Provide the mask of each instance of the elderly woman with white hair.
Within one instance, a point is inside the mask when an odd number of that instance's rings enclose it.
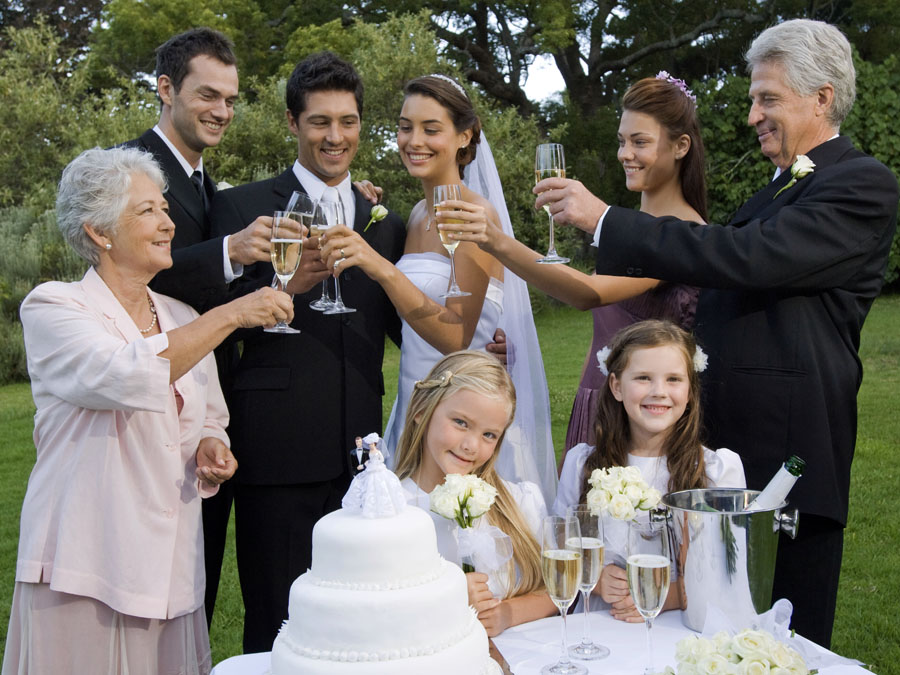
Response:
[[[189,306],[151,291],[147,285],[157,272],[172,265],[170,248],[174,227],[167,214],[163,175],[152,156],[138,149],[94,149],[81,153],[63,172],[57,199],[58,224],[68,244],[91,265],[81,281],[41,283],[21,305],[28,368],[36,407],[34,438],[37,453],[22,510],[16,581],[2,673],[168,674],[209,673],[211,658],[203,602],[205,584],[200,499],[213,494],[237,469],[225,430],[228,418],[211,350],[237,328],[272,324],[293,318],[290,297],[269,287],[198,316]]]

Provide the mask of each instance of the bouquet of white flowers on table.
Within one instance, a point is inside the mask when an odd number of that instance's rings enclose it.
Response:
[[[447,474],[443,483],[435,487],[430,494],[430,508],[434,512],[457,523],[460,528],[460,552],[464,557],[468,557],[464,551],[470,548],[472,543],[467,541],[464,533],[472,527],[476,519],[485,514],[492,506],[497,496],[497,490],[480,478],[472,474],[463,475],[455,474]],[[467,572],[474,571],[474,565],[463,562],[463,570]]]
[[[677,664],[675,669],[668,665],[661,675],[702,675],[711,674],[734,675],[811,675],[819,671],[808,669],[803,658],[797,651],[774,638],[772,634],[764,630],[747,630],[732,635],[725,631],[718,632],[709,639],[692,635],[677,642],[675,655]]]
[[[593,515],[598,516],[605,514],[620,520],[634,520],[639,510],[649,510],[655,508],[660,501],[661,495],[659,491],[647,485],[638,467],[611,467],[592,471],[588,481],[592,486],[587,495],[587,504]]]

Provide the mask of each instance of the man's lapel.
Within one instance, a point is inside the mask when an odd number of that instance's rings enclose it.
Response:
[[[202,200],[200,195],[178,161],[168,147],[152,129],[144,133],[141,139],[151,151],[161,166],[166,176],[168,185],[165,195],[166,199],[176,201],[184,212],[200,226],[204,221],[204,213]],[[211,185],[212,180],[207,176],[206,177]]]

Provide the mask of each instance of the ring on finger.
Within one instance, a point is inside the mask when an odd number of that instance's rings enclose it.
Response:
[[[347,257],[343,248],[340,249],[341,259],[345,259]]]

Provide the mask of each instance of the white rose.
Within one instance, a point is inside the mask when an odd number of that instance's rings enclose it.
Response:
[[[743,660],[768,660],[767,646],[768,638],[767,634],[760,631],[744,630],[736,635],[733,641],[734,650]]]
[[[430,495],[430,510],[448,519],[455,520],[458,507],[458,503],[457,498],[448,491],[444,490],[440,491],[436,488]]]
[[[588,478],[588,482],[592,487],[597,488],[599,487],[602,476],[606,474],[606,469],[594,469]]]
[[[791,651],[787,646],[780,642],[775,641],[769,648],[769,658],[773,665],[783,669],[789,669],[792,665],[794,661]]]
[[[608,492],[602,489],[592,488],[588,492],[586,499],[587,504],[590,509],[592,515],[598,516],[606,512],[610,501],[610,496]]]
[[[633,507],[637,508],[644,497],[644,490],[639,485],[631,484],[625,487],[623,493],[631,502]]]
[[[644,492],[643,497],[639,504],[639,508],[643,510],[649,510],[655,508],[661,500],[661,494],[656,488],[647,488]]]
[[[745,659],[739,663],[738,671],[739,675],[770,675],[770,669],[767,661],[765,660]]]
[[[635,510],[628,498],[621,494],[613,496],[609,503],[608,512],[612,517],[621,520],[632,520],[635,515]]]
[[[802,178],[813,172],[816,165],[805,155],[798,155],[796,160],[791,168],[791,174],[797,178]]]
[[[727,675],[732,670],[731,665],[727,659],[717,653],[713,653],[705,656],[697,662],[698,670],[707,675]]]
[[[627,467],[621,467],[622,471],[621,472],[623,480],[641,485],[647,485],[639,468],[635,466],[629,466]]]
[[[476,518],[487,512],[493,504],[497,496],[497,490],[483,481],[479,481],[480,485],[473,486],[467,502],[467,509],[472,518]]]

